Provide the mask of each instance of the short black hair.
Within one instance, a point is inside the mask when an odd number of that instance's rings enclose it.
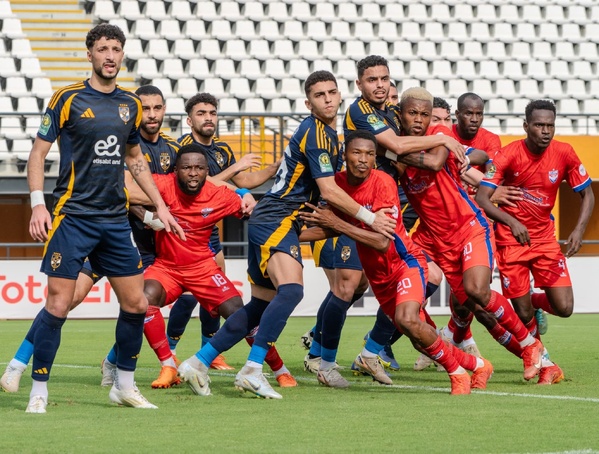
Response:
[[[180,148],[177,154],[175,161],[175,166],[178,166],[182,155],[190,153],[198,153],[204,156],[207,162],[208,160],[206,152],[203,147],[195,143],[191,143]]]
[[[373,67],[380,66],[385,66],[389,69],[388,61],[384,57],[376,55],[372,55],[364,58],[357,63],[357,75],[358,79],[362,77],[366,69]]]
[[[165,99],[163,94],[161,90],[157,87],[152,85],[143,85],[138,88],[135,92],[138,96],[151,95],[159,95],[164,103]]]
[[[535,100],[528,103],[525,109],[525,118],[527,123],[531,120],[532,114],[534,110],[548,110],[552,112],[556,117],[556,107],[552,100],[541,99],[543,100]]]
[[[397,88],[395,83],[391,81],[390,82],[390,86],[396,88]]]
[[[355,140],[359,139],[363,139],[368,140],[373,142],[376,150],[377,145],[377,141],[375,136],[372,132],[365,130],[355,130],[348,133],[348,134],[345,138],[345,149],[348,149],[350,144]]]
[[[438,97],[434,97],[433,100],[433,108],[441,108],[445,109],[449,114],[450,112],[451,107],[450,105],[444,98]]]
[[[215,96],[214,96],[209,93],[198,93],[190,98],[185,105],[185,111],[189,116],[194,106],[200,103],[204,103],[209,104],[215,107],[215,109],[218,109],[218,102]]]
[[[123,48],[125,46],[126,38],[122,30],[118,26],[106,23],[97,25],[93,28],[87,33],[86,40],[86,47],[88,50],[93,48],[94,44],[99,40],[104,37],[108,40],[118,40]]]
[[[323,70],[319,70],[314,72],[309,75],[305,81],[304,86],[304,91],[307,98],[311,89],[316,83],[322,82],[333,81],[337,86],[337,81],[335,77],[331,72]]]
[[[485,102],[480,96],[472,92],[468,92],[463,94],[458,98],[457,103],[457,109],[460,110],[463,108],[463,105],[466,99],[475,99],[480,100],[484,107]]]

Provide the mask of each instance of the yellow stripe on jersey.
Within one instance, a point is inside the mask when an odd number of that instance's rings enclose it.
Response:
[[[60,115],[60,121],[59,125],[62,130],[64,124],[68,121],[70,112],[70,108],[73,100],[75,96],[76,96],[80,93],[74,93],[67,99],[61,110]]]
[[[59,215],[61,210],[65,204],[72,196],[75,179],[75,172],[74,163],[72,160],[71,165],[71,173],[67,187],[67,189],[64,194],[60,197],[53,213],[56,217]]]
[[[366,101],[364,99],[360,99],[358,102],[358,106],[364,115],[365,114],[369,114],[374,113],[372,106]]]
[[[78,82],[80,83],[70,85],[56,91],[53,95],[49,102],[48,107],[51,110],[55,108],[58,101],[62,96],[65,92],[69,91],[78,90],[85,88],[84,82]]]
[[[139,128],[142,120],[142,115],[143,115],[141,102],[139,98],[137,95],[124,91],[124,94],[132,98],[137,105],[137,115],[135,120],[135,124],[136,128]]]
[[[261,249],[260,266],[261,273],[264,277],[268,277],[266,270],[269,258],[272,256],[270,251],[271,247],[278,245],[291,229],[294,221],[295,221],[299,212],[300,211],[296,210],[290,215],[283,219],[280,225],[260,248]]]
[[[183,146],[188,145],[193,142],[193,139],[191,135],[187,135],[189,136],[184,137],[180,143],[182,147]]]
[[[350,109],[349,108],[346,112],[345,117],[345,122],[348,130],[352,130],[353,131],[357,129],[351,118],[350,111]]]
[[[303,173],[306,166],[298,161],[295,167],[294,172],[292,176],[289,181],[287,189],[279,198],[284,198],[294,187],[296,183]],[[305,149],[308,136],[310,129],[307,129],[305,134],[300,142],[300,152],[305,155]]]

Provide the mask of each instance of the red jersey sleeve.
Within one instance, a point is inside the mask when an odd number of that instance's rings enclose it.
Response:
[[[571,146],[567,145],[564,161],[565,161],[566,171],[565,179],[575,192],[579,192],[591,184],[591,180],[584,166]]]

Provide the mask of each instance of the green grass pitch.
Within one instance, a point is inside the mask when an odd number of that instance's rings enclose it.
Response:
[[[348,368],[361,347],[363,334],[372,326],[373,317],[349,317],[344,328],[338,359],[352,385],[348,390],[327,389],[319,385],[313,375],[303,371],[304,351],[298,339],[315,321],[311,318],[291,318],[276,346],[299,383],[297,388],[280,390],[283,400],[263,400],[240,394],[233,386],[234,373],[212,372],[211,397],[194,396],[186,385],[164,390],[152,390],[149,385],[159,372],[157,360],[145,341],[136,376],[139,389],[159,410],[141,410],[119,407],[109,402],[107,388],[100,387],[100,361],[113,343],[115,322],[71,320],[63,327],[62,342],[52,373],[48,413],[44,415],[25,414],[31,382],[28,369],[17,394],[0,393],[0,452],[7,453],[190,452],[305,453],[315,452],[410,453],[528,453],[599,452],[599,343],[597,339],[599,315],[576,315],[567,320],[550,317],[549,333],[543,339],[553,359],[563,368],[566,378],[561,384],[543,387],[523,381],[521,362],[496,344],[479,324],[472,325],[481,352],[495,365],[495,373],[486,390],[467,396],[450,396],[448,376],[431,368],[421,372],[412,371],[412,365],[418,355],[404,338],[393,347],[402,370],[392,373],[394,387],[375,386],[368,377],[354,377]],[[0,366],[3,370],[31,323],[24,321],[0,321]],[[178,347],[178,356],[185,359],[196,351],[199,341],[199,322],[194,318]],[[229,363],[239,369],[244,363],[249,347],[243,342],[225,354]],[[447,317],[434,317],[439,326],[447,321]]]

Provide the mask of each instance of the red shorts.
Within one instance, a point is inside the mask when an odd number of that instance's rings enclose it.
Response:
[[[463,275],[466,270],[476,266],[484,266],[492,270],[495,250],[495,246],[494,237],[491,229],[485,229],[481,228],[478,232],[468,239],[466,239],[463,243],[441,253],[438,253],[434,244],[419,244],[443,272],[452,291],[457,298],[461,305],[468,299],[463,284]]]
[[[395,308],[402,303],[410,301],[415,301],[422,305],[424,304],[425,298],[428,270],[425,263],[419,267],[409,268],[406,266],[398,273],[396,278],[390,278],[387,284],[378,286],[371,285],[373,291],[384,313],[393,320],[395,316]]]
[[[174,267],[163,264],[158,257],[155,262],[145,270],[144,280],[156,280],[162,285],[166,292],[166,305],[173,303],[184,292],[190,291],[204,309],[209,311],[213,317],[218,316],[218,307],[226,301],[234,297],[240,297],[240,294],[213,259],[206,259],[192,266]]]
[[[572,286],[565,258],[557,242],[550,243],[538,243],[531,246],[525,245],[511,245],[498,247],[497,254],[497,265],[500,273],[503,295],[507,298],[516,298],[527,294],[530,290],[530,272],[532,272],[535,287],[540,288],[568,287]]]

